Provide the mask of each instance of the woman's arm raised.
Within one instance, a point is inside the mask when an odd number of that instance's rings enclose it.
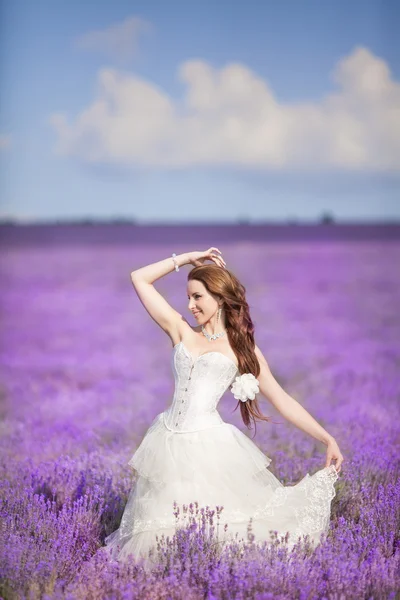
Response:
[[[130,277],[138,297],[144,307],[153,320],[170,336],[178,332],[178,324],[183,318],[165,299],[156,289],[153,284],[154,281],[175,270],[175,265],[172,256],[163,260],[150,264],[131,272]],[[190,262],[188,252],[175,256],[175,260],[179,267],[180,267]]]
[[[141,302],[154,321],[168,334],[172,341],[175,334],[178,338],[180,326],[184,317],[171,307],[161,294],[153,287],[153,282],[165,275],[175,270],[175,264],[171,255],[171,257],[143,267],[131,272],[131,281]],[[179,267],[187,264],[191,264],[195,266],[202,265],[205,260],[211,260],[221,267],[225,267],[225,262],[218,248],[212,247],[205,251],[195,251],[178,255],[175,257],[175,261]],[[219,253],[215,255],[215,251]]]

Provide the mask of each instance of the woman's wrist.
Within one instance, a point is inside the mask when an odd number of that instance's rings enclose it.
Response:
[[[335,438],[332,435],[328,434],[321,440],[327,447],[330,443],[335,442]]]
[[[174,259],[174,263],[178,265],[178,267],[180,267],[190,263],[189,257],[189,253],[181,253],[183,254],[175,255]]]
[[[190,255],[186,252],[182,253],[184,254],[177,254],[173,253],[171,256],[171,260],[172,260],[174,264],[175,270],[177,270],[176,266],[177,267],[182,267],[190,263],[189,256]]]

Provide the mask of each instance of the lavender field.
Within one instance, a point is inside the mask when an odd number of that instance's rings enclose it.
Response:
[[[400,598],[400,437],[399,414],[400,390],[400,240],[287,240],[280,243],[235,238],[202,242],[198,232],[195,243],[155,241],[84,244],[76,240],[59,244],[1,244],[1,360],[1,518],[0,597],[6,600],[25,598],[86,599],[229,599]],[[314,552],[302,544],[290,558],[279,544],[272,541],[262,549],[252,548],[251,537],[241,554],[232,544],[219,555],[204,535],[204,527],[182,531],[173,545],[160,544],[160,568],[149,576],[134,561],[121,565],[110,560],[102,548],[105,537],[117,528],[135,476],[127,464],[155,415],[166,409],[172,398],[171,341],[144,310],[130,282],[130,271],[180,252],[205,249],[212,244],[220,248],[229,268],[244,282],[255,328],[255,337],[277,380],[336,438],[344,458],[333,502],[330,533]],[[261,410],[283,424],[258,423],[255,441],[272,460],[270,470],[287,486],[325,466],[325,447],[282,419],[267,400],[261,397]],[[186,280],[190,265],[155,282],[158,290],[195,326],[187,307]],[[218,407],[222,417],[253,437],[243,424],[231,394],[226,393]]]

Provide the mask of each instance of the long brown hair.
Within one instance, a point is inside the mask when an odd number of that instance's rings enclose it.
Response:
[[[224,309],[227,334],[229,342],[238,360],[238,366],[240,374],[251,373],[257,378],[260,373],[260,365],[255,353],[254,326],[250,316],[249,306],[245,296],[246,289],[232,272],[215,264],[195,266],[188,274],[188,280],[196,280],[201,282],[209,292],[223,300],[222,308]],[[264,416],[261,412],[256,398],[245,402],[239,401],[234,410],[240,405],[241,416],[245,425],[251,430],[251,419],[253,420],[256,434],[256,420],[273,422],[271,417]]]

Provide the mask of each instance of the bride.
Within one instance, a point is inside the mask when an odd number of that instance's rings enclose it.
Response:
[[[195,251],[170,257],[132,272],[131,281],[141,302],[151,317],[169,336],[173,345],[171,362],[175,383],[174,395],[169,407],[155,417],[138,448],[128,463],[137,476],[128,498],[119,528],[105,538],[105,545],[115,559],[121,562],[131,554],[150,563],[157,536],[172,537],[177,527],[184,524],[188,506],[217,507],[227,540],[238,534],[245,540],[250,517],[255,543],[269,540],[271,530],[285,537],[290,548],[304,535],[308,535],[312,543],[319,544],[322,534],[328,532],[334,487],[344,459],[335,440],[297,401],[285,392],[275,379],[264,356],[254,340],[254,329],[245,295],[245,288],[228,268],[219,249],[212,247],[203,252]],[[229,387],[240,409],[244,424],[250,429],[251,420],[272,421],[260,412],[256,396],[260,391],[284,417],[300,429],[326,445],[325,467],[312,475],[307,474],[297,485],[285,486],[267,469],[271,461],[249,437],[232,424],[223,421],[217,409],[220,398]],[[184,317],[171,307],[153,285],[154,281],[189,263],[195,267],[189,272],[187,286],[188,306],[198,325],[192,328]],[[182,508],[177,518],[175,511],[177,506]],[[215,264],[203,264],[208,259]]]

